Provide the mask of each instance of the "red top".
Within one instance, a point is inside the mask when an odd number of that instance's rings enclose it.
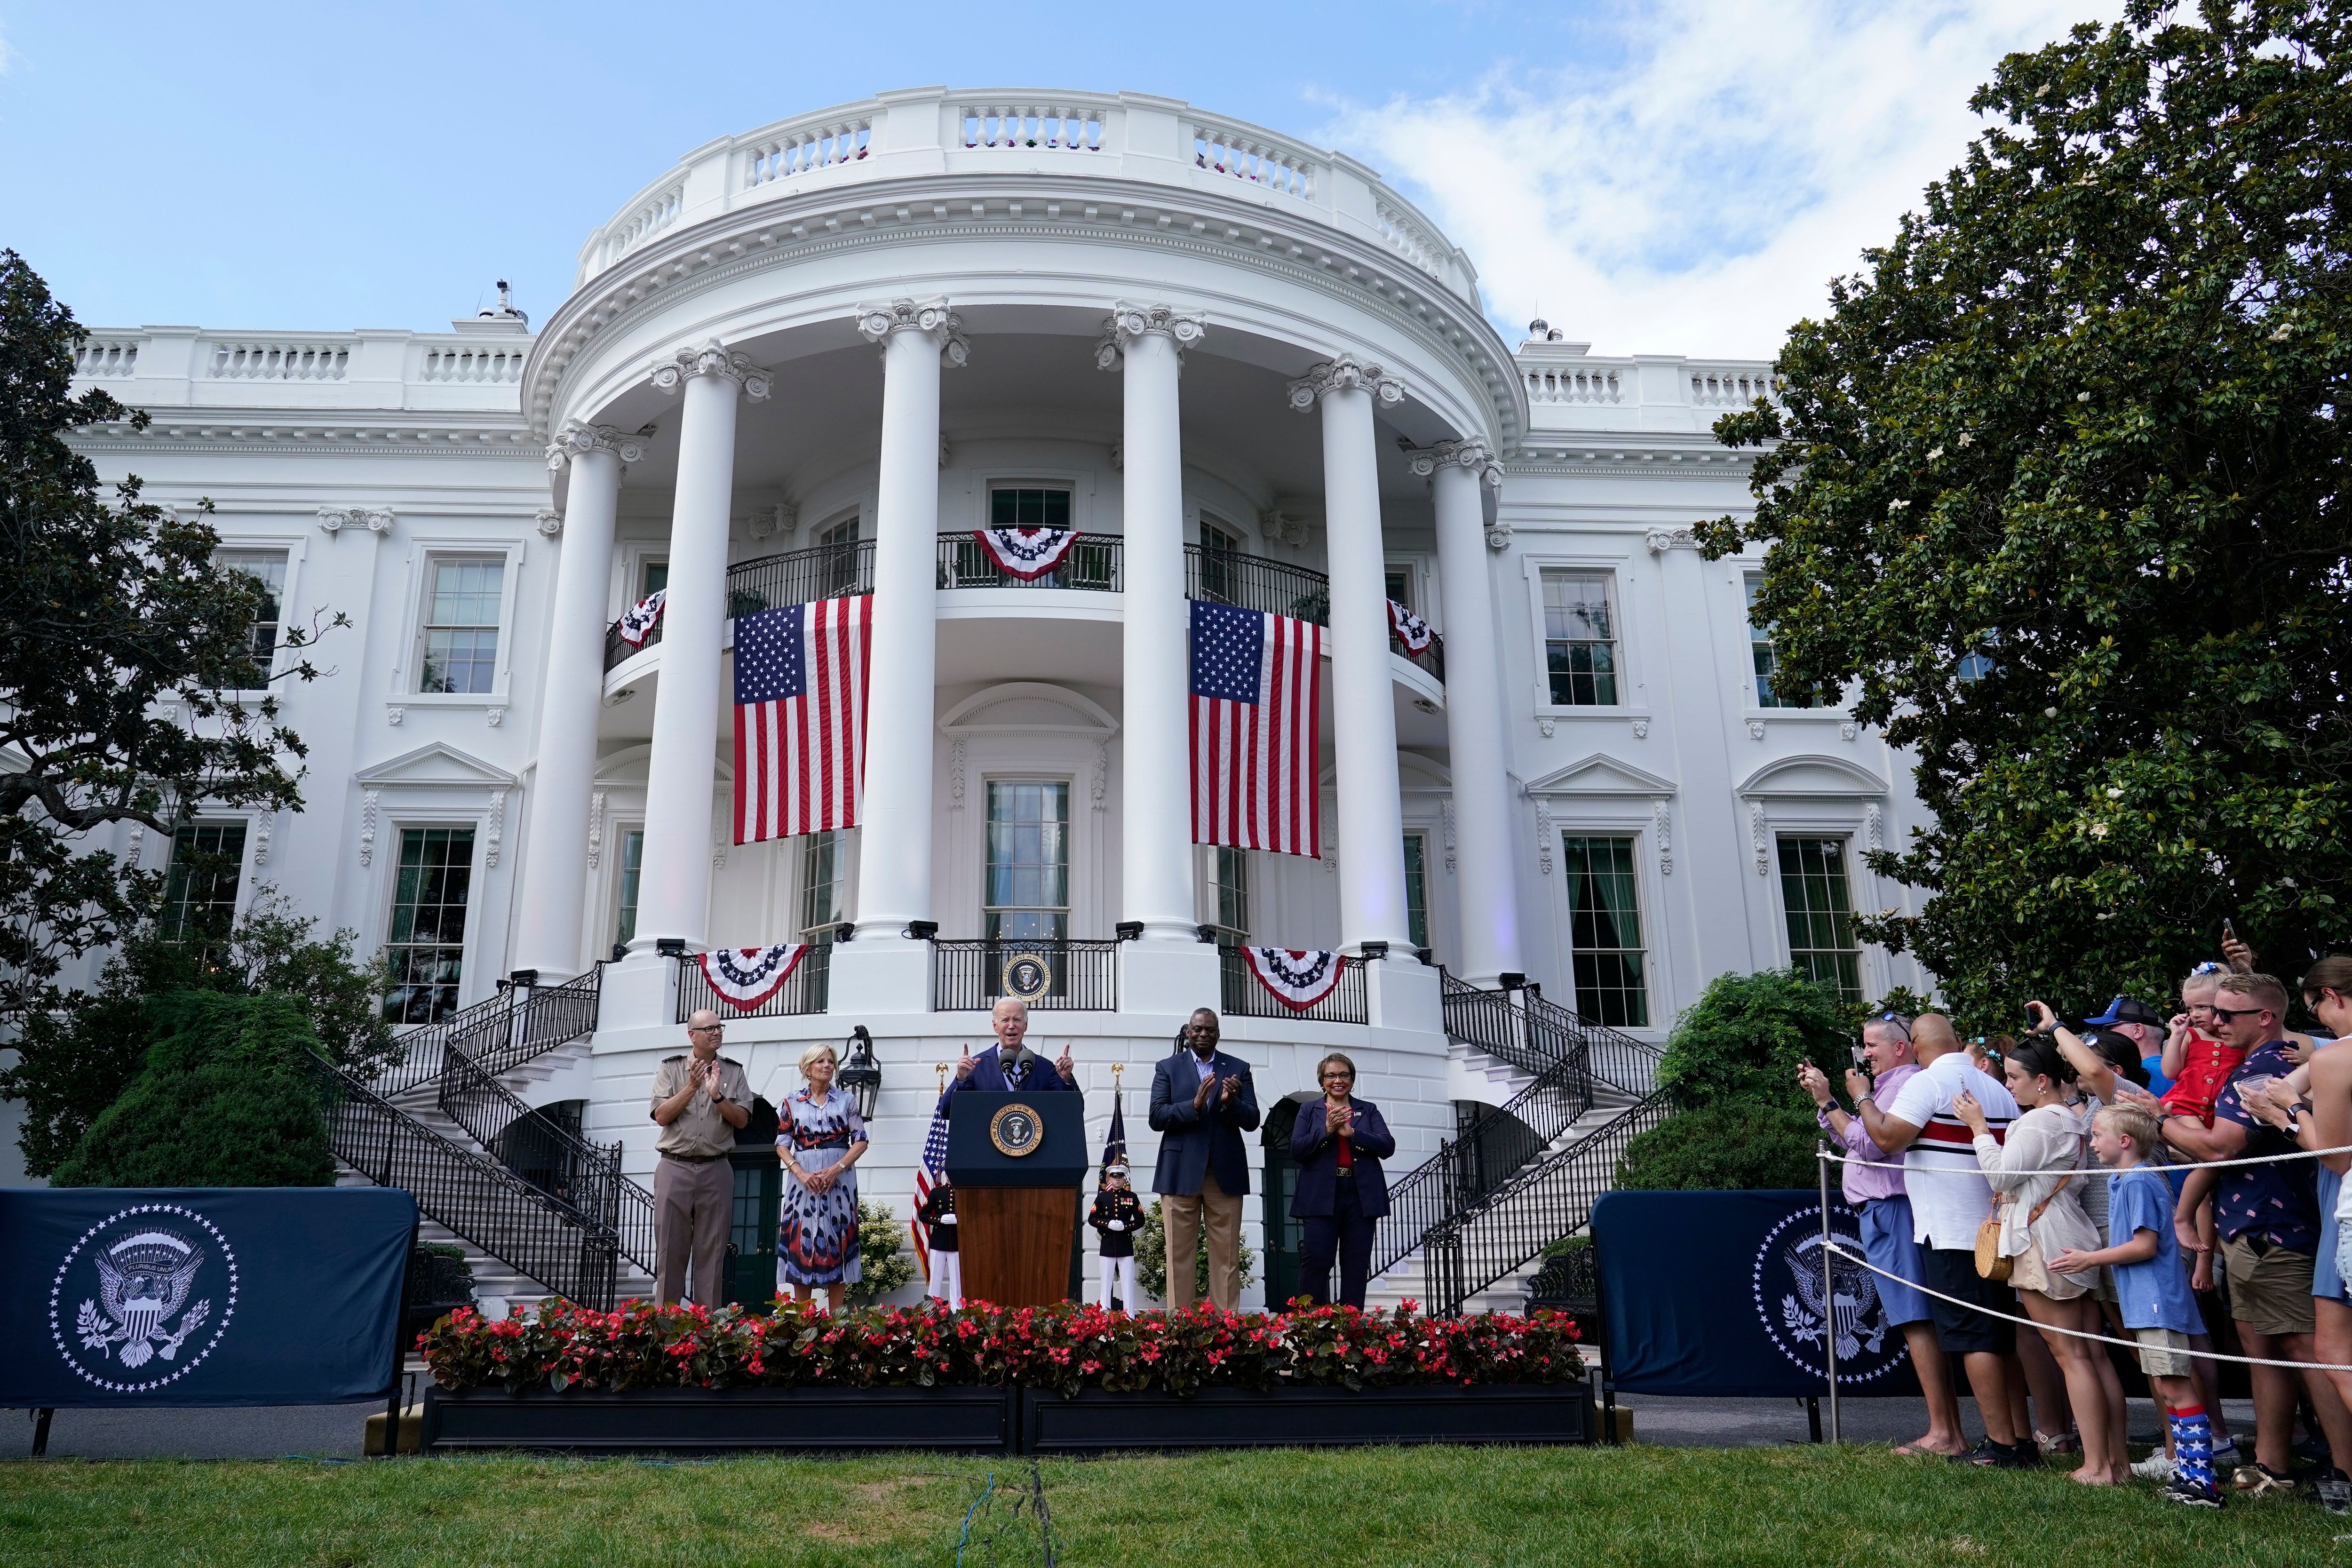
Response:
[[[1337,1165],[1340,1171],[1351,1171],[1354,1163],[1354,1156],[1351,1139],[1341,1138],[1337,1141]]]

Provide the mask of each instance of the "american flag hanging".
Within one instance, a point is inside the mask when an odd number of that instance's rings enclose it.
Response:
[[[666,588],[656,590],[625,612],[619,622],[618,632],[622,640],[633,647],[643,648],[660,619],[666,602]]]
[[[871,631],[871,595],[821,600],[758,613],[735,621],[735,841],[736,845],[857,826],[860,818]]]
[[[1293,1011],[1307,1012],[1335,991],[1346,973],[1346,959],[1340,952],[1326,950],[1286,950],[1271,947],[1244,946],[1241,951],[1248,968],[1266,992]]]
[[[1427,650],[1433,643],[1434,634],[1428,623],[1399,601],[1391,599],[1386,602],[1392,637],[1412,654],[1419,654]]]
[[[934,1112],[915,1177],[914,1205],[919,1212],[932,1190],[945,1181],[945,1163],[949,1142],[949,1123],[944,1095]],[[926,1276],[929,1271],[929,1226],[915,1219],[909,1226],[914,1247]]]
[[[697,964],[716,997],[738,1011],[749,1011],[761,1005],[784,985],[808,950],[808,944],[785,942],[761,948],[720,949],[697,955]]]
[[[1322,628],[1304,620],[1195,600],[1191,602],[1191,755],[1193,842],[1317,857],[1320,855],[1317,739],[1318,729]]]
[[[992,527],[974,530],[975,538],[999,570],[1022,581],[1034,581],[1057,568],[1080,536],[1076,531],[1055,529],[1026,529],[1009,527]]]

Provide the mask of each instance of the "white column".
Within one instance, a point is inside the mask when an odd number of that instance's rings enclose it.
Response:
[[[1321,403],[1330,608],[1331,685],[1338,804],[1341,944],[1352,951],[1367,941],[1386,941],[1400,958],[1412,949],[1403,872],[1402,816],[1389,647],[1384,555],[1376,465],[1373,405],[1401,402],[1403,385],[1379,368],[1343,356],[1317,367],[1290,388],[1290,402],[1302,412]]]
[[[1197,941],[1189,782],[1188,605],[1184,585],[1182,479],[1179,384],[1183,348],[1205,334],[1201,318],[1158,305],[1116,304],[1097,353],[1102,369],[1123,365],[1124,560],[1122,919],[1143,923],[1145,941]]]
[[[1491,988],[1501,973],[1523,972],[1513,863],[1502,672],[1487,563],[1481,485],[1499,486],[1502,471],[1485,442],[1444,440],[1412,456],[1412,471],[1433,477],[1445,651],[1447,725],[1457,850],[1464,979]]]
[[[874,621],[859,856],[857,937],[896,940],[909,921],[933,919],[931,890],[936,569],[940,479],[940,396],[942,363],[962,365],[969,356],[960,321],[943,300],[900,300],[859,310],[859,332],[882,345],[885,371],[874,559]]]
[[[739,395],[763,400],[770,391],[766,374],[713,341],[698,350],[683,350],[654,371],[653,384],[667,394],[684,390],[660,668],[648,774],[642,877],[634,951],[650,950],[661,938],[683,938],[690,951],[707,944],[717,750],[721,689],[721,644],[727,615],[728,541]]]
[[[603,681],[604,620],[622,467],[642,456],[638,440],[614,426],[568,423],[549,447],[550,468],[571,469],[542,680],[539,734],[519,913],[516,968],[538,971],[546,982],[568,977],[581,970],[582,912],[586,901],[586,848]]]

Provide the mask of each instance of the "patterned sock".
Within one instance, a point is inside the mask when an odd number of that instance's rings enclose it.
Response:
[[[2176,1470],[2180,1479],[2200,1487],[2212,1488],[2215,1484],[2211,1456],[2212,1448],[2210,1417],[2201,1405],[2169,1411],[2168,1423],[2174,1441]]]

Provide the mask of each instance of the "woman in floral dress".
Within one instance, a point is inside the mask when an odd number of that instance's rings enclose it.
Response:
[[[854,1166],[869,1145],[852,1096],[834,1085],[839,1061],[834,1046],[820,1043],[803,1052],[798,1063],[806,1086],[787,1098],[780,1123],[778,1151],[786,1180],[779,1233],[779,1286],[789,1285],[799,1300],[809,1301],[815,1287],[824,1287],[826,1310],[840,1312],[845,1286],[861,1279]]]

